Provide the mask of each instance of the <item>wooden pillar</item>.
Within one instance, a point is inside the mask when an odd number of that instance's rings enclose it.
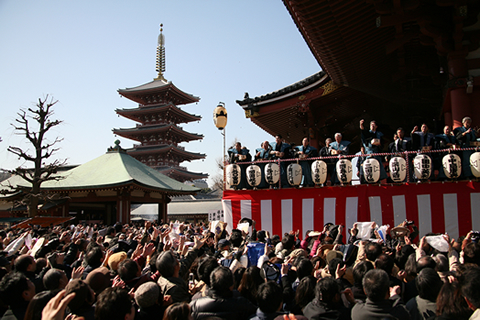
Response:
[[[168,204],[171,200],[167,195],[163,195],[164,202],[158,203],[158,218],[157,218],[159,222],[163,220],[163,223],[168,223],[168,208],[167,206]]]
[[[471,115],[472,108],[471,107],[471,96],[467,92],[466,87],[460,86],[451,89],[450,93],[451,105],[451,109],[452,129],[463,126],[462,125],[461,121],[463,117]],[[468,77],[468,68],[466,58],[466,52],[453,52],[448,55],[448,65],[450,77],[452,79],[460,78],[464,78]]]
[[[130,198],[130,194],[129,190],[122,190],[122,191],[118,193],[117,202],[116,222],[120,222],[122,224],[129,223],[130,221],[130,207],[131,203]]]

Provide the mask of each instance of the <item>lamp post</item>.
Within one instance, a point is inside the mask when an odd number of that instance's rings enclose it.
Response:
[[[226,149],[225,140],[226,133],[225,128],[227,124],[227,111],[225,107],[225,103],[223,102],[219,102],[217,106],[214,110],[213,117],[214,123],[217,128],[222,131],[221,133],[223,136],[223,152],[222,156],[223,172],[223,189],[225,190],[226,187],[225,164],[226,163],[225,158]]]

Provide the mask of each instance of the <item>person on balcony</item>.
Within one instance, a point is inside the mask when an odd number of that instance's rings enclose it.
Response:
[[[240,190],[247,187],[246,176],[246,167],[249,165],[243,162],[251,162],[251,157],[250,153],[248,149],[242,146],[240,142],[236,142],[234,147],[228,150],[229,160],[230,163],[239,163],[240,168],[241,172],[241,178],[238,187]]]
[[[282,135],[278,134],[275,137],[275,141],[271,143],[270,143],[272,147],[273,159],[287,159],[289,154],[290,154],[289,149],[290,151],[291,146],[283,141],[283,139]],[[281,184],[282,188],[290,186],[289,185],[287,181],[286,170],[288,163],[286,162],[281,162],[280,165],[280,174]]]
[[[303,174],[302,185],[304,187],[313,187],[314,185],[311,174],[311,163],[313,162],[305,159],[316,157],[318,153],[317,149],[313,147],[309,144],[309,138],[305,136],[302,140],[302,145],[297,147],[298,152],[297,153],[298,158],[302,160],[298,163],[302,166],[302,176]]]
[[[366,154],[371,154],[380,153],[383,148],[383,133],[377,130],[378,128],[377,124],[375,120],[370,121],[370,129],[364,127],[365,120],[361,118],[360,122],[361,138],[362,145],[366,148],[365,149]],[[382,160],[380,156],[373,157],[379,162],[380,166],[380,180],[386,179],[387,177],[383,164]]]
[[[443,133],[435,136],[435,149],[443,150],[444,149],[455,149],[459,147],[458,141],[455,136],[451,130],[449,125],[446,125],[443,130]],[[438,173],[437,180],[445,180],[446,176],[443,168],[442,161],[443,157],[449,153],[450,151],[443,152],[439,153],[438,154],[437,160],[434,164],[434,168],[438,169]],[[457,153],[460,157],[462,156],[461,152],[457,151],[453,153]]]
[[[343,137],[341,133],[336,133],[334,137],[335,141],[331,143],[330,144],[330,151],[332,156],[337,156],[348,155],[349,153],[349,147],[350,141],[347,141],[343,140]],[[333,172],[331,177],[332,185],[337,185],[341,183],[338,179],[336,171],[336,162],[339,160],[334,159],[333,164]]]
[[[454,131],[455,136],[459,143],[462,148],[468,148],[472,147],[472,143],[476,142],[478,135],[478,131],[471,127],[472,122],[471,118],[467,116],[462,119],[462,127],[456,128]],[[472,176],[470,165],[470,157],[473,152],[474,151],[468,150],[462,152],[462,173],[465,178],[471,178]]]
[[[428,126],[425,122],[421,125],[421,129],[422,130],[418,131],[418,126],[414,127],[411,133],[412,143],[412,149],[415,150],[429,151],[433,148],[434,140],[434,136],[431,132],[430,134]]]

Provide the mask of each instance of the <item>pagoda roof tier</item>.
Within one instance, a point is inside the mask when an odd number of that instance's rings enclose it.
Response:
[[[206,158],[206,154],[199,153],[195,153],[184,150],[184,148],[176,146],[170,145],[158,145],[156,146],[140,146],[129,149],[127,149],[127,153],[133,156],[147,155],[158,154],[167,154],[172,153],[180,157],[185,161],[188,161]]]
[[[209,175],[207,173],[203,173],[193,172],[176,167],[157,167],[159,168],[154,168],[157,170],[163,174],[164,174],[176,180],[181,181],[185,181],[199,179],[204,179],[208,178]]]
[[[142,141],[141,137],[142,135],[165,134],[166,137],[175,138],[180,142],[196,140],[201,140],[205,136],[198,134],[190,133],[177,126],[173,124],[168,125],[146,125],[139,126],[132,128],[128,128],[112,129],[113,133],[129,139],[135,140],[140,142]]]
[[[147,105],[163,103],[172,103],[176,105],[180,105],[198,102],[200,98],[187,93],[179,89],[170,81],[167,82],[160,79],[158,80],[154,80],[148,83],[136,87],[121,89],[118,90],[119,94],[142,105]]]
[[[178,123],[186,123],[194,121],[200,121],[202,117],[199,115],[190,114],[171,103],[166,104],[161,104],[155,105],[141,106],[137,108],[123,109],[115,109],[116,113],[129,119],[139,122],[143,123],[141,116],[163,114],[172,112],[174,114],[179,118],[184,119],[184,120]]]

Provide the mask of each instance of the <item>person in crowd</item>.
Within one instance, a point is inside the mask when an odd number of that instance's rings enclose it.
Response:
[[[93,305],[95,301],[95,295],[93,291],[85,281],[76,279],[69,282],[65,289],[67,295],[71,293],[75,293],[75,297],[69,302],[68,306],[68,310],[73,314],[77,316],[82,317],[86,320],[94,320],[95,309]]]
[[[158,280],[158,283],[164,295],[170,295],[173,302],[180,302],[184,301],[189,302],[191,299],[188,286],[183,277],[188,271],[191,265],[196,258],[198,253],[198,249],[203,245],[204,241],[200,240],[195,236],[195,242],[193,250],[189,251],[183,260],[179,262],[175,255],[170,251],[164,251],[158,255],[156,262],[156,267],[161,276]]]
[[[191,320],[192,318],[191,313],[191,309],[188,303],[184,302],[178,302],[171,305],[165,310],[165,314],[164,315],[163,320]]]
[[[12,272],[4,276],[0,283],[0,295],[1,301],[9,307],[3,316],[4,319],[24,319],[25,314],[29,303],[35,295],[35,287],[32,281],[23,274],[19,272]]]
[[[160,291],[159,285],[152,281],[141,284],[135,291],[134,298],[138,309],[136,314],[135,319],[138,320],[162,319],[165,310],[163,296]]]
[[[312,147],[309,143],[310,142],[308,137],[304,137],[302,140],[302,145],[296,147],[298,150],[297,155],[299,159],[301,159],[300,163],[302,170],[302,175],[303,177],[302,182],[302,186],[307,187],[313,187],[314,185],[311,174],[311,165],[312,161],[305,160],[314,157],[318,156],[318,152],[316,148]]]
[[[168,293],[175,295],[183,290],[186,295],[175,298],[187,310],[184,315],[199,318],[214,316],[246,319],[250,317],[270,317],[293,313],[300,319],[300,315],[308,316],[306,307],[315,305],[313,318],[371,317],[376,318],[392,316],[402,319],[431,316],[433,308],[437,319],[467,319],[479,308],[473,290],[477,288],[475,272],[480,262],[480,245],[475,232],[470,232],[464,237],[451,241],[445,234],[448,252],[441,252],[424,237],[417,240],[417,234],[422,231],[410,226],[413,222],[406,221],[395,228],[408,229],[409,233],[387,235],[384,241],[374,240],[378,235],[376,223],[363,224],[355,223],[345,246],[342,241],[343,226],[326,224],[322,232],[305,230],[305,239],[299,240],[299,232],[291,231],[282,235],[283,241],[277,233],[267,237],[267,226],[261,237],[271,243],[256,243],[255,228],[252,220],[252,234],[235,229],[212,238],[212,245],[226,251],[226,256],[203,250],[196,235],[208,235],[207,224],[178,223],[181,227],[156,222],[145,224],[115,224],[119,242],[130,238],[131,244],[117,246],[114,250],[125,251],[117,257],[126,257],[112,260],[111,247],[103,247],[103,238],[97,233],[109,227],[101,224],[92,229],[93,234],[83,225],[64,227],[44,227],[30,226],[24,229],[11,229],[0,244],[0,248],[31,232],[33,241],[43,237],[47,239],[64,238],[66,233],[81,234],[87,257],[95,248],[97,252],[86,260],[78,243],[78,252],[68,262],[59,260],[47,265],[40,258],[35,261],[39,268],[33,273],[45,283],[42,293],[32,299],[35,293],[31,281],[21,273],[1,268],[3,276],[0,286],[0,295],[5,319],[23,317],[23,312],[29,320],[44,306],[43,313],[62,317],[69,313],[91,318],[93,310],[91,289],[85,290],[90,285],[98,298],[94,310],[112,310],[94,317],[100,319],[130,319],[134,316],[147,318],[162,317],[164,309],[173,302]],[[277,303],[271,303],[272,309],[262,308],[260,300],[267,301],[269,296],[260,297],[264,281],[276,281],[279,290],[276,295]],[[60,256],[73,248],[68,242],[60,241],[61,245],[50,245],[47,256]],[[16,261],[19,270],[27,270],[33,263],[27,255]],[[103,265],[92,270],[84,281],[80,280],[85,266]],[[115,261],[117,276],[112,283],[108,268]],[[316,283],[319,279],[325,294],[316,296]],[[250,252],[254,244],[262,246],[263,251],[256,255]],[[20,244],[18,259],[29,248]],[[402,301],[406,301],[409,315],[402,313]],[[65,289],[54,295],[67,283],[68,292],[79,291],[75,294],[66,294]],[[192,312],[184,301],[188,301],[192,295]],[[71,268],[71,273],[60,270],[68,264]],[[184,240],[190,237],[194,243],[189,247]],[[385,275],[371,276],[370,271],[381,272]],[[242,217],[238,223],[251,220]],[[326,314],[319,307],[332,311]],[[131,309],[133,296],[136,303]],[[275,254],[273,245],[278,245]],[[71,241],[78,242],[73,235]],[[15,261],[15,256],[7,259]]]
[[[351,311],[347,308],[346,308],[342,302],[340,288],[337,282],[332,278],[326,278],[320,279],[316,285],[315,292],[315,297],[304,309],[303,314],[309,319],[351,319]],[[349,288],[345,292],[346,300],[350,302],[353,305],[355,303],[352,292]]]
[[[448,282],[443,284],[437,297],[436,304],[436,316],[429,319],[436,320],[441,320],[445,319],[458,320],[469,319],[473,312],[469,307],[465,299],[462,295],[461,287],[457,280],[452,282]]]
[[[425,320],[435,315],[436,311],[436,303],[437,297],[442,287],[443,283],[438,274],[432,268],[426,268],[421,270],[415,280],[416,285],[419,295],[407,302],[406,307],[410,314],[412,320]]]
[[[36,294],[29,303],[25,315],[24,320],[42,320],[42,311],[50,300],[55,297],[59,290],[47,290]]]
[[[118,287],[112,287],[104,290],[98,297],[95,308],[95,320],[133,320],[135,317],[135,309],[130,296],[126,290]]]
[[[258,289],[257,302],[258,308],[254,317],[250,318],[252,320],[270,320],[282,315],[282,311],[281,313],[283,300],[282,299],[282,290],[279,285],[272,281],[270,281],[260,285]]]
[[[207,296],[194,300],[190,304],[193,320],[205,318],[207,316],[214,316],[222,318],[235,319],[246,319],[255,313],[256,307],[249,300],[242,296],[234,296],[232,291],[234,282],[232,273],[229,268],[221,266],[215,269],[211,274],[210,279],[210,290]]]
[[[260,273],[260,269],[256,266],[249,266],[245,271],[239,284],[238,289],[241,295],[249,300],[252,304],[256,304],[257,294],[258,288],[264,281]]]
[[[69,280],[68,279],[65,272],[61,270],[53,268],[46,272],[43,278],[43,284],[45,289],[48,290],[61,290],[65,288]]]
[[[241,175],[240,182],[237,188],[241,190],[248,187],[247,186],[246,174],[245,170],[248,164],[243,164],[243,162],[251,162],[252,158],[249,150],[245,147],[242,148],[242,144],[240,142],[236,142],[234,147],[228,150],[229,160],[230,163],[239,163],[241,171]]]
[[[480,319],[480,267],[476,266],[469,266],[462,274],[461,279],[461,283],[462,293],[469,308],[474,311],[474,312],[469,319],[476,320]]]
[[[410,316],[405,306],[401,300],[399,288],[395,287],[390,290],[389,284],[390,282],[387,272],[380,269],[373,269],[366,273],[363,280],[363,285],[367,298],[365,303],[356,303],[352,310],[352,320],[383,319],[389,319],[393,318],[402,319],[410,319]]]
[[[354,283],[351,289],[355,300],[362,302],[365,302],[366,298],[365,292],[364,290],[362,281],[366,273],[370,270],[374,269],[373,265],[370,261],[364,260],[356,264],[353,269],[353,273]]]

